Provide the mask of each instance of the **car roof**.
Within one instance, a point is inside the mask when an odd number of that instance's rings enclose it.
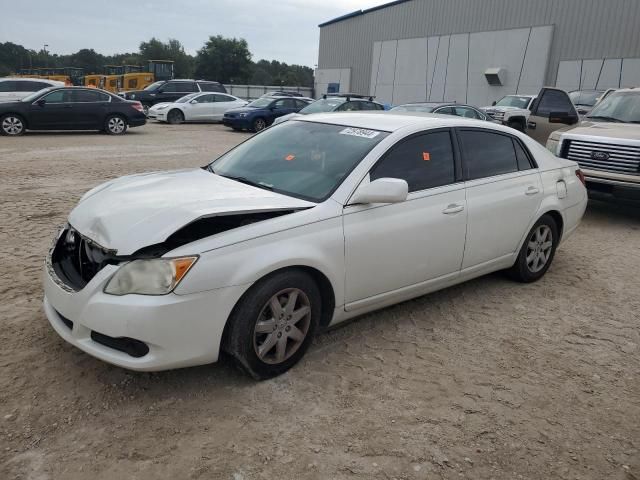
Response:
[[[53,80],[41,78],[35,78],[15,77],[1,77],[0,81],[16,81],[39,82],[48,82],[52,84],[53,85],[64,85],[64,82]]]
[[[484,121],[454,116],[413,112],[404,112],[400,113],[377,111],[371,111],[364,113],[323,113],[311,114],[293,119],[297,121],[306,121],[331,124],[357,128],[377,130],[391,132],[412,126],[422,126],[427,129],[432,128],[471,125],[486,127],[495,125]]]

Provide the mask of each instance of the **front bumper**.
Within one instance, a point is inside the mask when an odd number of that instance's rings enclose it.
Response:
[[[153,119],[159,121],[166,121],[166,111],[164,110],[155,111],[149,110],[148,114],[148,118]]]
[[[585,176],[588,191],[592,197],[608,197],[636,202],[640,202],[640,175],[632,175],[581,168]]]
[[[243,118],[237,117],[223,117],[222,122],[224,126],[235,128],[248,129],[252,127],[251,122],[247,117]]]
[[[47,259],[44,274],[44,311],[53,328],[64,340],[96,358],[127,369],[139,371],[157,371],[205,364],[217,361],[224,327],[234,306],[248,286],[235,286],[189,295],[172,294],[160,296],[133,295],[115,296],[103,293],[104,286],[119,266],[106,266],[81,291],[74,291],[65,286],[56,276]],[[104,336],[119,341],[132,339],[148,346],[148,353],[138,357],[106,345],[98,340]]]

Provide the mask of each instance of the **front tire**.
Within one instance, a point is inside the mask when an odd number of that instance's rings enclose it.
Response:
[[[110,135],[121,135],[126,132],[128,127],[127,122],[125,118],[119,115],[111,115],[106,118],[105,124],[105,132]]]
[[[177,109],[172,109],[167,115],[167,122],[170,124],[174,125],[183,123],[185,120],[184,115],[181,111]]]
[[[23,135],[26,129],[26,125],[24,119],[20,116],[16,114],[8,114],[0,117],[0,135],[9,136],[18,136]]]
[[[267,128],[267,123],[265,119],[260,117],[254,120],[252,126],[253,131],[257,133]]]
[[[511,277],[516,280],[525,283],[529,283],[534,282],[542,278],[550,267],[554,257],[559,241],[559,230],[554,218],[545,213],[535,224],[527,236],[515,263],[508,272]]]
[[[285,270],[264,279],[256,284],[242,297],[229,319],[228,330],[225,335],[224,349],[232,355],[240,368],[258,381],[278,376],[293,367],[303,356],[317,331],[322,310],[321,295],[318,287],[311,277],[299,270]]]

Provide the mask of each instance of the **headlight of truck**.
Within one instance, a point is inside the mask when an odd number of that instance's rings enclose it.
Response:
[[[197,260],[198,256],[166,259],[161,258],[157,259],[134,260],[126,264],[116,271],[105,287],[104,292],[108,294],[120,296],[130,294],[155,295],[164,295],[172,292]]]
[[[558,152],[558,146],[559,142],[555,139],[549,138],[546,144],[546,148],[553,154],[557,156]]]

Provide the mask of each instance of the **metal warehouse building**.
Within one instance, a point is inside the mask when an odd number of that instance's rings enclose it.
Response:
[[[378,7],[351,13],[320,25],[319,59],[316,74],[316,94],[339,92],[368,93],[383,102],[394,104],[413,101],[457,101],[483,106],[508,94],[535,94],[543,86],[557,86],[566,90],[640,86],[640,0],[400,0]]]

